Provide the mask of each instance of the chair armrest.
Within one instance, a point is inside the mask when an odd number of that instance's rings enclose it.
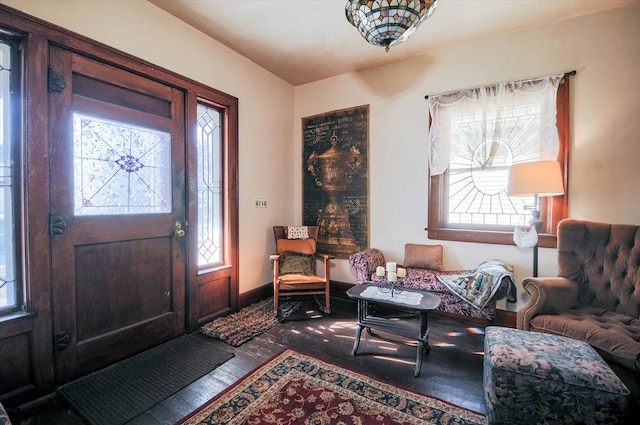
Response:
[[[373,273],[375,272],[377,266],[385,266],[385,260],[384,256],[380,250],[373,248],[352,254],[349,258],[349,264],[351,268],[356,271],[356,279],[357,283],[369,282]]]
[[[557,277],[552,278],[525,278],[523,281],[523,287],[531,296],[530,301],[518,311],[517,318],[516,329],[529,330],[531,319],[540,314],[553,314],[574,304],[578,301],[579,285],[575,282],[565,278]]]
[[[322,253],[316,253],[315,256],[324,260],[325,261],[327,261],[331,259],[334,259],[335,257],[334,255]]]

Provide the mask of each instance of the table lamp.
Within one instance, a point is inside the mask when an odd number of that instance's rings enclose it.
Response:
[[[509,173],[507,191],[507,196],[518,197],[526,197],[533,196],[534,200],[534,205],[526,208],[531,209],[532,217],[530,221],[530,225],[535,228],[536,232],[539,232],[543,223],[541,219],[540,206],[540,197],[545,196],[555,196],[564,194],[564,189],[562,176],[559,162],[555,161],[538,161],[515,164],[510,168]],[[538,277],[538,244],[537,241],[533,248],[533,276]]]

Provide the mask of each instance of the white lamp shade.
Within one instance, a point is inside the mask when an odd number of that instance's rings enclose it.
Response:
[[[560,164],[556,161],[538,161],[536,162],[531,162],[515,164],[510,168],[508,181],[507,196],[554,196],[564,194],[563,180],[561,173]]]

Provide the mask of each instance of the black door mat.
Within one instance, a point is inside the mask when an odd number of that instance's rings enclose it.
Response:
[[[221,349],[208,339],[196,334],[177,338],[139,354],[62,386],[58,388],[58,392],[93,425],[121,425],[129,421],[232,358],[234,354]]]

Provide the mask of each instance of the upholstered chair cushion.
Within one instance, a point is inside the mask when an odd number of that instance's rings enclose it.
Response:
[[[403,264],[404,268],[418,268],[439,271],[443,270],[442,260],[443,258],[443,245],[406,244],[405,247],[405,256]]]
[[[640,371],[640,320],[618,313],[597,307],[574,305],[555,314],[545,314],[534,317],[530,324],[530,330],[540,332],[549,333],[571,337],[584,341],[592,346],[606,359],[622,365],[631,370]]]
[[[298,274],[311,275],[314,271],[314,256],[309,254],[305,254],[289,251],[285,251],[280,258],[280,274]]]

